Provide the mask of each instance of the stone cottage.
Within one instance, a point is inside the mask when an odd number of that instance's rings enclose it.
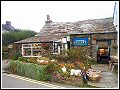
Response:
[[[15,43],[15,44],[19,44],[21,47],[22,56],[25,57],[38,57],[42,55],[43,46],[49,46],[49,51],[53,54],[59,54],[65,50],[69,49],[72,47],[84,47],[88,48],[88,55],[93,58],[96,58],[97,54],[97,50],[99,46],[103,46],[107,45],[112,51],[112,45],[116,45],[117,43],[117,32],[114,25],[113,24],[113,19],[112,17],[108,18],[98,19],[92,19],[80,21],[72,22],[54,22],[51,20],[49,15],[47,15],[47,21],[45,21],[45,24],[40,31],[39,34],[35,35],[34,37],[28,38],[27,39],[16,42]]]

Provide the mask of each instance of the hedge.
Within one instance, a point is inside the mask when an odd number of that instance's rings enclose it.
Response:
[[[47,73],[46,68],[48,66],[44,65],[39,65],[31,63],[24,63],[20,61],[16,60],[16,61],[11,60],[8,66],[8,70],[12,73],[27,77],[37,80],[46,81],[51,79],[51,75]]]

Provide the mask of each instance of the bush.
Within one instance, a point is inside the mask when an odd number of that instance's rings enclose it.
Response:
[[[66,62],[70,61],[68,58],[68,56],[64,55],[65,54],[59,55],[59,54],[53,57],[59,62]]]
[[[86,56],[87,54],[87,48],[85,47],[73,47],[69,49],[70,50],[65,51],[60,55],[50,55],[54,57],[53,58],[60,62],[69,63],[73,63],[77,65],[75,65],[75,68],[80,68],[82,67],[78,64],[76,64],[77,63],[75,62],[83,63],[86,68],[89,68],[90,67],[93,62],[94,64],[94,60],[88,59],[90,58]]]
[[[87,52],[85,47],[76,47],[72,48],[66,51],[67,55],[67,60],[69,60],[71,62],[80,61],[85,62],[87,58],[84,56],[88,53]]]
[[[85,59],[89,59],[85,56],[87,53],[86,48],[84,47],[74,47],[70,49],[66,51],[65,51],[60,55],[50,55],[55,59],[56,59],[60,62],[65,62],[68,63],[66,62],[70,63],[68,62],[73,63],[77,61],[85,62],[87,60]]]
[[[10,49],[6,46],[2,46],[2,59],[8,59],[9,55],[8,55],[10,51]]]
[[[52,63],[47,64],[46,69],[47,73],[50,73],[51,74],[59,72],[60,68],[60,66],[56,63],[50,62]]]
[[[8,69],[11,73],[15,73],[16,75],[17,71],[17,64],[16,63],[18,62],[16,62],[12,60],[11,59],[10,64],[9,62],[7,69],[8,67]]]
[[[2,52],[2,59],[8,59],[8,52]]]
[[[44,81],[49,80],[51,79],[51,75],[47,73],[46,69],[46,65],[40,65],[40,66],[36,64],[30,63],[24,63],[20,61],[16,60],[17,61],[11,61],[8,66],[8,68],[12,73],[16,73],[16,74],[31,78],[33,79],[40,80]]]
[[[50,61],[49,57],[39,57],[36,59],[41,60],[43,60]]]
[[[28,59],[27,57],[27,62],[31,63],[35,63],[33,64],[37,63],[37,57],[29,57]]]
[[[22,57],[19,57],[18,60],[24,62],[28,62],[26,58]]]
[[[20,52],[18,51],[14,53],[12,58],[13,60],[17,60],[18,58],[22,56]]]

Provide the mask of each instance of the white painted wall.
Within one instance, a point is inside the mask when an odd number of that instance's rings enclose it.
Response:
[[[62,38],[62,43],[67,43],[67,39],[66,38]]]
[[[118,54],[119,52],[119,1],[115,1],[114,11],[113,16],[114,22],[113,23],[115,27],[116,25],[116,29],[118,33],[117,41],[118,49]],[[119,55],[118,56],[119,58]]]
[[[113,13],[114,17],[113,15],[114,19],[113,25],[114,23],[115,27],[117,24],[116,30],[117,28],[117,32],[119,28],[119,2],[115,2],[114,11],[114,15]]]
[[[70,35],[67,36],[67,41],[70,41]]]

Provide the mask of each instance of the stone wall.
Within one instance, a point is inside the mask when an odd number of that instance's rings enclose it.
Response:
[[[105,46],[108,46],[108,43],[107,42],[103,42],[97,43],[97,41],[95,40],[100,39],[109,39],[107,40],[111,39],[111,43],[110,48],[111,50],[110,51],[111,55],[115,54],[113,52],[113,47],[112,49],[113,45],[116,46],[117,46],[117,33],[106,33],[102,34],[101,33],[97,34],[92,34],[90,38],[90,34],[82,35],[72,35],[70,36],[70,40],[71,42],[70,43],[72,48],[72,38],[79,37],[88,37],[89,41],[89,45],[87,46],[85,46],[89,56],[90,56],[95,60],[97,60],[97,45],[103,46],[107,45]],[[114,50],[114,52],[118,52],[116,51]]]

